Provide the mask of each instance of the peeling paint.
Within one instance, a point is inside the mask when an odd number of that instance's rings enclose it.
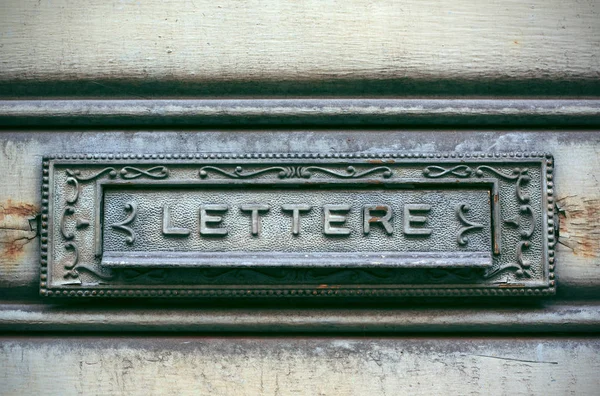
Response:
[[[560,223],[560,236],[559,243],[569,249],[576,255],[580,255],[584,257],[600,257],[600,198],[584,198],[577,196],[566,196],[558,200],[561,204]]]

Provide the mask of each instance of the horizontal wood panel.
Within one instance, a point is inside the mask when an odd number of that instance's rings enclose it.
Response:
[[[597,373],[600,368],[600,341],[595,338],[429,338],[336,338],[281,338],[131,337],[127,338],[66,336],[60,339],[46,338],[0,338],[0,380],[5,394],[41,393],[49,395],[104,394],[175,394],[180,395],[211,394],[220,395],[333,394],[337,395],[410,393],[416,395],[447,394],[538,394],[559,395],[570,394],[587,395],[596,394],[600,383]]]
[[[588,302],[566,304],[544,303],[524,304],[489,302],[482,301],[477,306],[464,304],[460,307],[450,305],[440,306],[404,301],[400,304],[375,307],[362,304],[344,304],[326,309],[313,307],[300,308],[279,299],[277,308],[264,306],[251,308],[221,307],[200,309],[188,306],[170,307],[155,302],[142,305],[121,303],[100,305],[89,302],[84,305],[65,306],[45,304],[0,304],[0,331],[42,333],[50,331],[102,332],[113,333],[133,332],[137,333],[152,332],[253,333],[354,333],[358,334],[389,333],[477,333],[482,334],[505,333],[597,333],[600,326],[600,305]]]
[[[600,101],[580,99],[512,99],[508,100],[488,99],[356,99],[314,99],[179,99],[123,100],[90,99],[86,100],[0,100],[0,126],[92,126],[97,127],[120,126],[184,126],[188,127],[211,126],[307,126],[331,127],[348,126],[442,126],[500,126],[571,127],[594,126],[600,124]]]
[[[392,129],[384,130],[319,130],[315,129],[293,130],[246,130],[136,129],[106,131],[74,128],[67,130],[4,130],[0,135],[1,155],[0,192],[0,238],[1,250],[0,287],[6,299],[36,299],[39,286],[39,242],[29,222],[39,213],[41,176],[41,156],[52,153],[101,153],[122,152],[144,153],[249,152],[368,152],[372,151],[393,152],[442,152],[446,151],[471,152],[549,151],[555,155],[556,195],[561,211],[561,236],[557,251],[558,297],[584,297],[597,296],[600,289],[600,233],[598,235],[600,190],[595,173],[599,166],[600,136],[597,131],[536,131],[519,129],[505,130],[467,130],[463,129],[413,130]]]
[[[0,4],[0,39],[1,57],[0,80],[5,83],[2,95],[107,94],[117,96],[172,94],[198,95],[249,94],[337,94],[385,93],[390,95],[453,92],[457,95],[499,93],[590,95],[598,93],[597,74],[600,69],[600,17],[595,0],[567,1],[469,1],[413,0],[400,3],[390,0],[373,2],[368,0],[281,2],[255,0],[215,2],[200,0],[177,2],[154,0],[141,2],[88,0],[75,5],[67,1],[11,0]],[[17,82],[36,82],[42,85],[21,85]],[[46,82],[61,82],[44,86]]]

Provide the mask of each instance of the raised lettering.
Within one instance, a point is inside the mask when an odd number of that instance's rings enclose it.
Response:
[[[259,235],[261,228],[261,222],[259,212],[266,212],[270,209],[269,205],[263,204],[248,204],[240,206],[241,211],[246,212],[251,212],[251,231],[252,235]]]
[[[416,225],[421,225],[426,223],[428,217],[414,214],[413,212],[420,212],[424,214],[428,213],[431,209],[431,205],[425,204],[405,204],[404,209],[403,230],[405,235],[426,236],[431,234],[433,230],[426,228],[412,228]]]
[[[331,213],[331,211],[337,211],[346,212],[350,211],[350,205],[338,204],[327,204],[323,206],[324,214],[324,234],[329,235],[348,235],[351,233],[351,229],[340,227],[332,227],[331,224],[333,223],[337,223],[341,224],[346,222],[346,215],[336,214]]]
[[[393,232],[393,227],[390,221],[392,217],[393,212],[390,206],[385,204],[379,204],[375,205],[365,205],[363,208],[363,231],[365,235],[369,234],[371,224],[378,223],[382,225],[388,235],[391,235]],[[381,216],[373,216],[371,212],[385,212],[385,215]]]
[[[186,228],[171,227],[170,212],[168,205],[163,205],[162,231],[163,235],[183,236],[187,236],[190,234],[190,230]]]
[[[310,210],[312,206],[305,204],[287,204],[282,206],[282,211],[288,212],[292,211],[292,231],[293,235],[298,235],[300,232],[300,212],[306,212]]]
[[[214,216],[207,213],[207,211],[218,212],[225,212],[229,209],[227,205],[215,204],[207,204],[205,205],[201,205],[200,210],[200,235],[227,235],[228,231],[224,228],[214,228],[208,227],[208,223],[216,224],[222,222],[222,216]]]

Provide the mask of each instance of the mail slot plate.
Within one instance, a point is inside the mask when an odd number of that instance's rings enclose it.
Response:
[[[539,153],[441,154],[388,153],[380,154],[191,154],[140,155],[136,154],[58,155],[43,159],[41,268],[41,292],[43,296],[92,297],[168,297],[369,296],[545,295],[555,293],[554,266],[555,221],[553,197],[553,156]]]
[[[142,181],[136,188],[114,185],[104,193],[104,207],[102,219],[102,264],[111,267],[273,267],[443,267],[491,266],[491,210],[489,185],[471,185],[462,189],[434,188],[412,183],[408,186],[393,184],[352,188],[336,184],[318,187],[297,186],[275,189],[269,184],[231,184],[227,186],[208,186],[204,183],[183,189],[174,189],[167,185],[146,185]],[[456,213],[464,210],[464,219],[474,225],[459,235],[466,225]],[[128,215],[132,217],[126,229],[118,226]],[[207,216],[214,220],[206,221]]]

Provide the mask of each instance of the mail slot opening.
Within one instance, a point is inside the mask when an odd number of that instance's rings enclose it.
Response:
[[[486,268],[492,265],[492,214],[489,189],[485,185],[456,189],[428,185],[418,188],[406,188],[401,185],[376,188],[313,188],[301,187],[281,189],[241,186],[237,188],[213,186],[167,189],[159,187],[135,188],[120,185],[104,191],[102,265],[111,268],[175,267],[186,268],[211,267],[249,267],[446,268]]]

